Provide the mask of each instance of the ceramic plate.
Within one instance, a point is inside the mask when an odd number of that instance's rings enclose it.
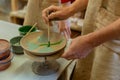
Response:
[[[51,44],[49,48],[48,45],[48,37],[47,32],[41,32],[43,31],[39,32],[33,32],[23,37],[20,42],[21,46],[26,50],[36,55],[44,55],[42,56],[46,55],[50,55],[64,48],[66,44],[66,40],[64,36],[58,33],[54,32],[50,32],[50,42]]]

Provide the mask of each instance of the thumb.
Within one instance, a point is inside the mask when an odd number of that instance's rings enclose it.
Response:
[[[62,55],[61,57],[63,58],[67,58],[68,54],[68,51],[65,51]]]
[[[72,39],[68,39],[65,49],[65,51],[61,57],[66,58],[70,56],[68,55],[70,55],[72,51],[70,46],[72,42]]]

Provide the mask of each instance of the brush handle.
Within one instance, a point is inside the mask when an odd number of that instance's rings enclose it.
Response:
[[[50,41],[50,26],[48,26],[48,41]]]
[[[32,27],[27,33],[26,35],[28,35],[37,24],[36,22]]]
[[[48,26],[48,47],[50,47],[50,26]]]

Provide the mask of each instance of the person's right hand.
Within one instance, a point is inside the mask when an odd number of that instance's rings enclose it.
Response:
[[[42,16],[44,20],[46,23],[46,25],[49,21],[50,20],[62,20],[66,19],[74,14],[72,11],[72,10],[69,6],[67,7],[55,6],[53,5],[47,8],[42,11]],[[49,15],[48,12],[51,12]]]

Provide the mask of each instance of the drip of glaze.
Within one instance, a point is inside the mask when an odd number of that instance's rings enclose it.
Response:
[[[48,43],[41,44],[38,46],[46,46],[50,47],[50,45],[55,45],[60,44],[63,40],[62,38],[60,41],[53,43],[48,42]]]

